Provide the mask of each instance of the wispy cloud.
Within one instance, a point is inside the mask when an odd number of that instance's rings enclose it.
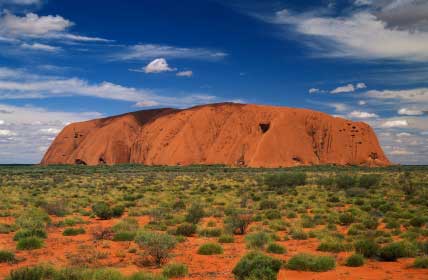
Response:
[[[68,29],[75,24],[69,20],[57,15],[40,16],[34,13],[28,13],[23,16],[18,16],[6,11],[0,15],[0,36],[7,39],[11,40],[40,39],[61,39],[65,40],[89,42],[89,41],[96,42],[108,42],[111,40],[95,37],[90,37],[73,34],[68,32]]]
[[[148,44],[140,44],[127,47],[122,51],[112,56],[114,59],[123,60],[141,60],[145,61],[161,57],[165,58],[184,59],[192,59],[211,60],[215,60],[222,59],[227,56],[227,53],[201,48],[187,48],[164,45]]]
[[[274,24],[289,28],[290,27],[297,33],[308,37],[304,40],[310,42],[309,46],[317,46],[314,49],[317,55],[328,57],[339,57],[365,59],[387,59],[413,61],[428,61],[428,32],[421,30],[415,30],[403,28],[390,28],[387,22],[376,16],[372,10],[367,9],[365,10],[358,10],[347,15],[336,17],[325,15],[312,11],[301,13],[296,13],[289,10],[282,10],[278,12],[272,17],[262,17],[266,20]]]

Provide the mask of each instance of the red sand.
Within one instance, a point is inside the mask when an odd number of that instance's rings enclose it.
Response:
[[[100,260],[99,266],[106,266],[115,268],[127,275],[140,271],[160,272],[160,269],[152,266],[142,267],[137,265],[140,255],[128,252],[129,247],[138,248],[133,242],[94,241],[90,233],[92,227],[109,227],[117,223],[118,219],[103,221],[95,219],[89,219],[89,224],[82,226],[87,230],[86,234],[70,237],[62,236],[63,228],[48,227],[48,236],[44,248],[31,251],[16,251],[16,257],[26,259],[14,265],[0,264],[0,278],[3,279],[13,269],[24,266],[33,265],[40,263],[50,263],[57,267],[70,265],[66,254],[76,254],[80,245],[86,245],[108,254],[105,259]],[[235,243],[223,244],[225,254],[210,256],[197,255],[197,250],[200,245],[210,241],[215,242],[217,238],[190,237],[183,243],[178,244],[168,262],[183,262],[189,267],[189,276],[182,279],[218,279],[222,280],[229,279],[234,279],[232,272],[233,268],[239,260],[246,252],[244,236],[235,236]],[[303,272],[281,269],[278,279],[321,279],[325,280],[338,279],[371,279],[375,280],[382,279],[428,279],[427,270],[407,268],[412,264],[413,259],[401,259],[396,262],[381,262],[369,260],[363,267],[353,268],[344,266],[343,262],[350,253],[332,254],[336,257],[337,268],[331,271],[318,273],[310,272]],[[307,240],[290,240],[277,242],[287,247],[288,253],[284,255],[271,255],[284,260],[287,260],[296,254],[302,252],[331,255],[331,254],[316,251],[319,241],[315,239]],[[0,234],[0,248],[14,251],[16,244],[13,240],[13,234]],[[149,222],[149,218],[146,216],[137,218],[141,226]],[[278,232],[281,237],[285,232]],[[0,222],[6,222],[3,218]]]

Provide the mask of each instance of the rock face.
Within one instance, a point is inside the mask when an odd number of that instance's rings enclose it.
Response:
[[[234,166],[265,167],[279,167],[326,164],[382,166],[391,164],[383,152],[371,127],[363,122],[354,122],[305,109],[226,103],[199,106],[183,110],[171,109],[145,110],[112,117],[71,124],[65,127],[53,142],[42,160],[40,164],[83,164],[92,165],[103,164],[136,163],[152,165],[224,164]]]

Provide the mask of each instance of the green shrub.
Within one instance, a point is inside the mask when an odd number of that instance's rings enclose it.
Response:
[[[232,235],[228,235],[224,234],[226,235],[221,235],[218,240],[219,243],[234,243],[234,236]]]
[[[285,254],[287,251],[285,247],[279,244],[275,243],[272,243],[268,244],[266,251],[270,253],[279,254]]]
[[[137,231],[139,227],[138,220],[134,218],[133,218],[128,217],[121,220],[116,224],[112,227],[112,230],[117,233],[120,232],[133,232]]]
[[[115,217],[121,217],[123,214],[125,210],[125,207],[121,205],[117,205],[112,208],[112,216]]]
[[[259,209],[261,210],[272,209],[276,209],[277,207],[277,202],[272,200],[269,200],[265,199],[267,200],[263,200],[260,202]]]
[[[333,252],[335,253],[349,251],[352,249],[352,245],[350,244],[345,243],[342,241],[337,239],[331,238],[330,238],[321,242],[317,249],[317,250],[325,252]]]
[[[82,228],[67,228],[63,231],[63,235],[66,236],[75,236],[80,234],[84,234],[85,232],[86,231]]]
[[[421,227],[426,224],[427,224],[428,220],[428,217],[424,216],[418,216],[414,217],[409,221],[410,225],[414,226],[415,227]]]
[[[10,275],[5,279],[7,280],[39,280],[52,279],[55,275],[55,271],[53,268],[45,266],[37,266],[33,267],[24,267],[11,271]]]
[[[307,271],[322,272],[330,270],[335,268],[336,264],[334,258],[329,256],[317,256],[304,253],[301,253],[294,256],[289,260],[287,264],[287,268],[292,270]]]
[[[103,220],[107,220],[112,218],[113,216],[113,212],[109,205],[107,203],[103,202],[98,202],[92,206],[92,210],[97,217]]]
[[[337,175],[335,179],[336,186],[340,188],[345,189],[351,188],[356,186],[357,182],[358,181],[356,177],[348,175]]]
[[[237,211],[233,211],[230,215],[225,218],[224,222],[226,231],[230,233],[242,234],[246,234],[245,233],[252,220],[252,215],[248,213]]]
[[[281,261],[273,258],[269,256],[263,254],[259,252],[251,252],[242,257],[233,270],[234,275],[237,280],[259,279],[262,280],[276,280],[278,272],[281,267]]]
[[[379,255],[382,261],[395,261],[399,258],[406,257],[410,257],[415,255],[417,250],[416,246],[408,242],[395,242],[387,245],[380,249]]]
[[[159,265],[164,261],[165,261],[168,256],[170,251],[175,247],[176,241],[174,237],[170,235],[162,233],[158,233],[145,231],[140,231],[135,238],[135,242],[147,252],[154,260],[157,265]]]
[[[428,257],[426,256],[422,256],[424,257],[418,257],[414,260],[413,267],[416,268],[424,269],[428,269]]]
[[[368,188],[376,186],[380,181],[381,178],[380,175],[376,174],[363,174],[359,179],[359,187],[362,188]]]
[[[13,252],[2,250],[0,250],[0,263],[15,263],[16,261],[15,254]]]
[[[15,222],[17,226],[21,229],[24,229],[32,231],[39,230],[45,230],[46,225],[50,222],[50,219],[47,213],[43,210],[39,208],[30,208],[26,210],[19,216],[18,217]]]
[[[222,230],[219,228],[204,228],[206,229],[201,229],[198,234],[200,235],[198,236],[209,237],[218,237],[222,234]]]
[[[268,210],[265,214],[266,218],[270,220],[279,219],[283,218],[282,217],[281,213],[280,211],[271,209],[272,210]]]
[[[38,249],[42,248],[44,244],[42,239],[41,239],[37,237],[26,237],[18,240],[16,248],[19,250],[29,250]]]
[[[297,240],[304,240],[308,239],[308,234],[302,229],[294,229],[291,231],[291,235],[292,239]]]
[[[196,229],[197,229],[195,224],[189,223],[184,223],[180,225],[176,228],[175,234],[178,235],[187,236],[191,236],[196,233]]]
[[[186,222],[196,224],[205,216],[205,212],[203,207],[202,205],[198,203],[195,203],[191,205],[185,218]]]
[[[186,265],[185,264],[177,263],[172,263],[167,265],[163,268],[162,274],[166,277],[171,278],[185,277],[188,273],[188,269]]]
[[[339,215],[339,221],[341,225],[348,225],[352,224],[355,220],[355,218],[353,214],[349,212],[346,212]]]
[[[136,235],[136,232],[131,231],[125,231],[121,232],[117,232],[113,237],[113,241],[133,241]]]
[[[21,229],[15,233],[13,240],[16,241],[17,241],[23,238],[32,237],[36,237],[44,239],[47,238],[47,234],[45,230],[43,229],[35,229],[31,230],[27,229]]]
[[[270,240],[269,236],[267,233],[263,232],[254,232],[256,233],[251,233],[246,236],[245,239],[247,248],[252,249],[263,249]]]
[[[367,258],[375,257],[378,253],[379,249],[379,245],[373,240],[369,239],[363,239],[355,242],[354,247],[355,247],[355,251],[360,254]]]
[[[306,184],[306,173],[291,172],[287,172],[285,173],[273,174],[265,175],[264,178],[264,184],[268,186],[270,190],[276,191],[278,193],[283,193],[287,192],[290,188],[293,188],[297,186],[304,185]]]
[[[351,267],[359,267],[364,265],[364,257],[362,255],[358,254],[354,254],[350,256],[346,259],[345,265]]]
[[[201,245],[198,250],[197,253],[201,255],[210,255],[223,254],[223,250],[222,246],[216,243],[208,243]]]

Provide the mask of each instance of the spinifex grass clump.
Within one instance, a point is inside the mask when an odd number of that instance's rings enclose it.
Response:
[[[233,270],[233,275],[234,273],[236,279],[241,280],[254,279],[275,280],[277,279],[277,275],[282,264],[281,261],[271,257],[263,254],[259,252],[251,252],[242,257]]]
[[[301,253],[294,256],[289,260],[287,264],[287,268],[293,270],[308,271],[321,272],[330,270],[335,268],[336,264],[334,258],[329,256],[319,256],[303,253]]]
[[[145,231],[140,231],[135,238],[135,242],[149,254],[154,260],[157,265],[161,265],[165,261],[169,255],[170,251],[175,247],[176,241],[174,237],[170,235],[164,233],[160,233]]]
[[[197,252],[201,255],[212,255],[223,254],[223,249],[221,245],[216,243],[207,243],[200,246]]]

